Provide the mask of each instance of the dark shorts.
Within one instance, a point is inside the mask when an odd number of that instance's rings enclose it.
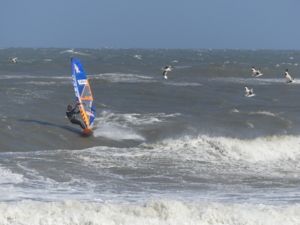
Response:
[[[85,129],[86,127],[84,123],[80,120],[74,118],[69,121],[74,124],[80,125],[82,129]]]

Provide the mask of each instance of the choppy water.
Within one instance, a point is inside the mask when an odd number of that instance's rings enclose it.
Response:
[[[1,49],[0,54],[0,75],[1,105],[0,118],[2,126],[0,140],[0,191],[5,194],[0,195],[0,223],[5,224],[300,224],[300,196],[299,161],[300,157],[299,118],[300,105],[298,98],[300,91],[299,71],[300,51],[183,50],[102,50],[81,49],[67,52],[63,49]],[[72,55],[80,58],[90,79],[96,101],[97,117],[93,136],[88,138],[81,137],[79,128],[68,123],[65,114],[66,105],[74,100],[69,61]],[[161,69],[166,64],[174,65],[174,69],[169,75],[169,80],[162,80]],[[287,67],[296,80],[294,84],[286,84],[282,74]],[[260,79],[251,77],[251,66],[258,66],[264,74]],[[244,98],[244,86],[252,87],[257,95],[252,98]],[[8,57],[18,57],[18,64],[13,64],[8,61]]]

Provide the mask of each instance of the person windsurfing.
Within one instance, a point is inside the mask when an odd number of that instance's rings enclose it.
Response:
[[[86,126],[83,122],[82,120],[77,119],[77,116],[76,115],[80,113],[80,111],[78,107],[81,104],[79,103],[75,103],[77,104],[73,107],[70,103],[67,107],[66,115],[70,122],[74,124],[80,125],[83,130],[84,128],[85,130]]]

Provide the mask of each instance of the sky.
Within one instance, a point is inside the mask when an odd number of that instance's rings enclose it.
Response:
[[[101,48],[168,48],[253,49],[300,49],[300,0],[294,0],[46,0],[0,0],[0,48],[19,47]]]

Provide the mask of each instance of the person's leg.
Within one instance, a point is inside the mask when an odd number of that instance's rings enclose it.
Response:
[[[81,121],[76,119],[72,119],[71,122],[71,123],[75,124],[80,125],[82,129],[85,129],[86,128],[85,124]]]

